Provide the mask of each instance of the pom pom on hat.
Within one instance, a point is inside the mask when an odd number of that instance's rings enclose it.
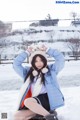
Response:
[[[48,72],[48,68],[45,67],[41,70],[43,74],[47,73]],[[32,73],[34,77],[38,75],[38,71],[34,70],[33,71]]]
[[[43,73],[47,73],[48,71],[49,70],[45,67],[41,70],[42,72]]]
[[[34,69],[32,73],[34,77],[38,75],[38,72],[35,70]]]

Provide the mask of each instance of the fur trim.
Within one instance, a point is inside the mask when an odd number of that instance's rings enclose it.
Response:
[[[26,81],[23,85],[20,90],[20,93],[18,101],[17,109],[19,109],[22,103],[21,102],[23,97],[25,93],[26,92],[28,92],[25,90],[27,90],[30,84],[30,77],[28,77]],[[42,87],[41,81],[41,77],[39,77],[36,82],[35,87],[34,85],[34,90],[32,92],[32,97],[34,97],[38,95],[39,95],[40,92]],[[26,94],[27,94],[28,93],[26,93]]]
[[[19,99],[18,97],[18,102],[17,109],[19,109],[21,102],[22,99],[24,94],[30,83],[30,81],[29,76],[28,78],[24,84],[22,86],[20,90]]]

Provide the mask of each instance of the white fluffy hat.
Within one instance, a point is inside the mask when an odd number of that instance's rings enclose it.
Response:
[[[32,53],[31,54],[29,58],[29,62],[30,64],[32,60],[35,55],[39,54],[45,57],[46,60],[47,58],[47,56],[45,52],[43,51],[38,50],[40,51],[35,51]]]

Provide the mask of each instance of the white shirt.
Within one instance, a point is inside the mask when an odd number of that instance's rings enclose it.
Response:
[[[46,88],[43,83],[40,84],[43,84],[39,94],[42,94],[47,93]],[[35,85],[37,80],[36,81],[37,78],[35,76],[34,81],[31,85],[31,92],[33,92],[34,88]],[[37,92],[37,89],[36,90]]]

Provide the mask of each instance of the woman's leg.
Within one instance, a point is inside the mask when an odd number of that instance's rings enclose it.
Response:
[[[29,110],[19,110],[21,111],[17,111],[14,115],[14,120],[27,120],[35,116],[36,114]]]
[[[45,116],[51,113],[48,112],[48,111],[39,104],[38,104],[36,99],[32,98],[27,98],[29,99],[25,99],[24,104],[24,105],[36,114],[43,115],[41,116]],[[45,102],[45,101],[44,100],[44,102]]]

